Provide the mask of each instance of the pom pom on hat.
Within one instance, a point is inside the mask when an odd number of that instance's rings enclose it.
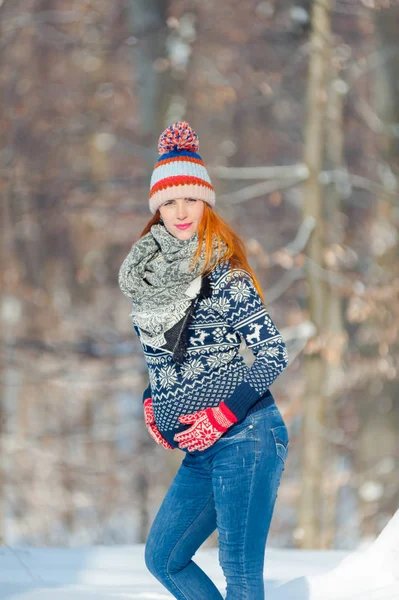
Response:
[[[160,136],[158,144],[158,153],[161,155],[174,151],[187,150],[185,151],[197,152],[199,148],[199,144],[198,137],[196,133],[186,121],[178,121],[177,122],[169,126]]]

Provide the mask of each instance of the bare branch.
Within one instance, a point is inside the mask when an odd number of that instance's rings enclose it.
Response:
[[[291,269],[285,272],[278,282],[270,288],[269,288],[267,292],[267,296],[268,304],[272,303],[279,299],[283,294],[291,285],[295,281],[304,279],[303,268],[298,266],[297,268]]]
[[[218,202],[230,206],[256,198],[275,191],[291,187],[303,182],[304,178],[297,178],[284,181],[268,181],[248,186],[237,191],[224,194],[218,197]]]
[[[358,113],[364,120],[368,126],[374,133],[379,134],[384,133],[386,129],[382,120],[378,116],[372,109],[370,105],[361,97],[355,105],[355,107]]]
[[[312,216],[308,216],[303,220],[296,236],[293,241],[286,245],[286,250],[288,250],[292,255],[296,255],[300,252],[304,250],[311,234],[314,229],[316,224],[316,219]]]
[[[209,172],[215,176],[221,179],[283,179],[287,178],[291,179],[295,178],[306,179],[309,174],[309,168],[303,163],[299,163],[292,165],[262,166],[256,167],[224,167],[224,166],[209,168]]]
[[[43,11],[34,15],[28,13],[20,14],[9,19],[5,19],[1,22],[7,32],[8,31],[34,25],[45,24],[58,24],[78,22],[82,20],[82,15],[75,11],[66,11],[62,12],[54,11]]]

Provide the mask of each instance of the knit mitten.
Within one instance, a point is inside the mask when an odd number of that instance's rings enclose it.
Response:
[[[148,398],[143,401],[144,411],[144,417],[146,426],[151,436],[156,442],[162,446],[167,449],[174,450],[175,448],[168,443],[163,437],[159,431],[155,423],[154,413],[152,403],[152,398]]]
[[[217,407],[204,409],[192,414],[182,415],[178,418],[180,422],[186,424],[192,424],[191,427],[175,435],[174,438],[178,443],[181,449],[186,448],[191,452],[196,450],[202,451],[209,447],[221,437],[238,419],[230,409],[222,401]]]

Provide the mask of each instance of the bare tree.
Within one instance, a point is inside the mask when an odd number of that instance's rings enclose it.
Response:
[[[301,470],[302,490],[298,515],[298,526],[302,534],[300,545],[304,548],[319,548],[322,523],[321,514],[322,491],[320,483],[323,479],[324,459],[324,439],[322,433],[325,422],[326,403],[324,390],[325,366],[318,338],[324,329],[325,319],[326,283],[318,278],[318,268],[322,265],[323,247],[322,239],[323,225],[323,216],[322,209],[323,191],[319,176],[323,166],[323,153],[326,100],[326,90],[331,34],[330,14],[331,6],[330,0],[321,0],[313,4],[312,15],[311,50],[310,54],[307,95],[307,116],[304,153],[304,161],[309,170],[309,176],[304,186],[304,218],[314,217],[316,224],[307,247],[307,271],[306,275],[309,292],[309,308],[310,318],[317,328],[316,336],[309,342],[304,365],[306,381],[302,433],[302,453]]]

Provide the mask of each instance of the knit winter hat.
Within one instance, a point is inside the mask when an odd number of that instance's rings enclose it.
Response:
[[[158,151],[160,156],[155,165],[150,184],[149,205],[151,213],[155,214],[157,210],[165,201],[177,198],[192,198],[202,200],[212,206],[215,206],[215,192],[202,159],[198,153],[199,143],[197,135],[187,122],[179,121],[169,126],[161,135],[158,144]]]

